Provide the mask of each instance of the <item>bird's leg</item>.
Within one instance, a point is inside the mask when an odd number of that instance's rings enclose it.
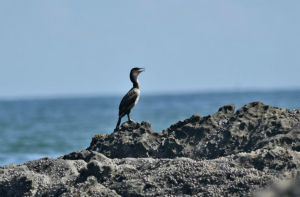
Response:
[[[129,112],[127,115],[128,117],[128,121],[131,122],[135,122],[134,119],[130,118]]]
[[[114,131],[118,131],[120,127],[119,126],[121,121],[121,117],[119,117],[116,127]]]

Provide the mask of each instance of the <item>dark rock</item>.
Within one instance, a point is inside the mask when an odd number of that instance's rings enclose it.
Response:
[[[102,153],[108,157],[113,158],[136,157],[147,157],[152,155],[156,150],[160,142],[160,135],[162,134],[156,132],[152,130],[150,122],[144,121],[141,124],[132,122],[126,122],[121,125],[121,129],[115,132],[110,135],[96,135],[93,139],[90,146],[87,150],[92,150],[96,151],[97,150]]]
[[[80,175],[79,170],[85,167],[87,163],[82,160],[74,160],[54,159],[44,158],[37,160],[28,162],[23,165],[15,166],[16,165],[5,166],[0,168],[0,196],[6,196],[10,197],[17,196],[119,196],[114,191],[109,189],[98,183],[95,177],[89,177],[81,182],[76,182],[76,181]]]
[[[64,156],[65,159],[51,159],[45,158],[26,163],[20,166],[7,166],[1,168],[1,179],[0,186],[1,196],[109,196],[136,196],[177,195],[181,196],[186,195],[194,195],[201,193],[208,196],[221,195],[225,192],[229,195],[239,195],[244,196],[249,194],[252,190],[265,186],[272,181],[273,177],[258,170],[252,168],[248,169],[241,169],[230,166],[230,161],[226,158],[222,158],[214,160],[205,160],[199,161],[187,158],[164,159],[144,158],[109,159],[100,153],[87,151],[77,152],[77,155],[86,155],[86,160],[77,159],[74,153]]]

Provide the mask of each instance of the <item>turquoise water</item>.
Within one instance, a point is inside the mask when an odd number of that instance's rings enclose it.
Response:
[[[73,151],[79,151],[87,148],[93,136],[98,133],[111,133],[115,127],[117,122],[118,106],[122,96],[118,97],[114,97],[55,99],[0,101],[0,166],[8,164],[20,164],[30,160],[37,159],[43,157],[58,157]],[[151,96],[142,94],[138,104],[131,113],[132,118],[139,122],[146,120],[151,121],[153,130],[160,131],[181,120],[188,118],[194,114],[197,113],[203,116],[215,113],[222,106],[230,103],[234,103],[237,109],[249,102],[262,100],[266,104],[292,109],[296,109],[300,108],[300,90],[298,91],[249,92],[206,93],[178,95],[163,95]],[[128,119],[124,117],[122,123]]]

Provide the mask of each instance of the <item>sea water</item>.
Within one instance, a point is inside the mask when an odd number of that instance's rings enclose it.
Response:
[[[112,133],[116,125],[118,117],[118,106],[123,96],[108,97],[102,96],[103,97],[81,98],[47,99],[15,100],[4,100],[0,101],[0,166],[11,164],[20,164],[30,160],[46,157],[51,157],[56,158],[62,155],[75,151],[80,151],[88,147],[93,136],[100,133]],[[300,90],[296,91],[277,91],[255,92],[234,92],[212,93],[179,94],[169,95],[141,95],[139,102],[130,115],[135,121],[139,122],[146,120],[151,122],[153,130],[158,132],[181,120],[188,118],[197,113],[203,116],[216,113],[220,107],[230,103],[234,103],[237,109],[250,102],[257,101],[262,101],[266,104],[291,109],[300,109]],[[122,122],[127,121],[127,117],[123,117]]]

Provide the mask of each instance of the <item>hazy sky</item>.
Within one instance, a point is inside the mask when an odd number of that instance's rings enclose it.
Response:
[[[139,79],[143,93],[175,93],[194,91],[266,89],[275,89],[300,88],[300,0],[278,1],[274,0],[254,1],[239,0],[235,1],[190,1],[162,0],[98,1],[61,0],[42,1],[38,0],[22,1],[0,1],[0,98],[39,97],[55,96],[124,94],[132,87],[129,77],[129,72],[132,67],[146,67],[146,72],[141,74]]]

